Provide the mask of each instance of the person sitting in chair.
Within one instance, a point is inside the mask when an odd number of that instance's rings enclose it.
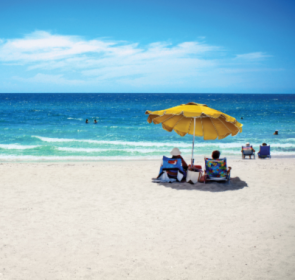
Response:
[[[214,152],[213,150],[211,157],[212,155],[212,159],[216,160],[219,159],[221,153],[219,152],[221,151],[216,150]],[[228,171],[229,173],[232,168],[230,167],[228,167]]]
[[[204,183],[209,180],[229,180],[230,176],[231,167],[227,167],[226,162],[226,158],[220,159],[220,151],[216,150],[214,150],[211,155],[212,159],[206,158],[205,159],[205,169],[204,174],[200,179],[199,181]],[[217,173],[217,175],[215,174],[213,173]]]
[[[220,155],[220,151],[216,150],[212,152],[212,159],[216,159],[214,160],[219,159]]]
[[[267,146],[267,143],[262,143],[262,146]],[[260,154],[261,151],[259,150],[258,154]]]
[[[169,153],[172,155],[172,159],[164,156],[162,161],[159,174],[157,178],[157,179],[161,180],[170,180],[167,178],[172,178],[172,180],[185,181],[186,176],[188,167],[184,159],[182,158],[181,153],[178,148],[173,148],[171,152]],[[162,176],[165,170],[165,174],[164,177],[166,176],[167,177],[163,179]],[[180,172],[180,177],[182,178],[177,177],[179,176],[179,170]]]
[[[246,146],[247,147],[251,147],[251,149],[254,154],[255,150],[255,149],[251,146],[250,145],[249,141],[248,143],[247,141]],[[245,155],[243,153],[243,146],[241,152],[243,156],[244,159],[245,157]],[[253,154],[249,155],[250,159],[251,157],[251,155]]]
[[[177,159],[180,158],[182,162],[182,166],[186,171],[188,168],[188,166],[184,159],[182,158],[181,153],[179,149],[175,147],[175,149],[174,147],[170,153],[173,156],[171,157]]]

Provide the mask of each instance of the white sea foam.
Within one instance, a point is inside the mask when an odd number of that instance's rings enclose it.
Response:
[[[113,157],[107,156],[33,156],[25,155],[27,156],[5,155],[0,155],[0,161],[39,161],[37,162],[44,161],[86,161],[117,160],[155,160],[155,159],[159,160],[159,156],[147,156],[149,157],[143,156],[111,156]]]
[[[3,149],[14,150],[18,150],[33,149],[38,147],[42,147],[41,146],[35,145],[27,145],[11,144],[0,144],[0,148]]]
[[[285,138],[287,139],[282,139],[279,141],[288,142],[293,142],[294,141],[295,143],[295,138]]]
[[[109,151],[116,152],[121,152],[138,153],[142,153],[146,154],[151,153],[157,153],[162,152],[167,150],[161,149],[147,149],[139,148],[141,149],[136,148],[132,149],[128,148],[127,149],[113,148],[79,148],[61,147],[57,147],[57,150],[61,151],[72,152],[84,152],[88,153],[101,152],[111,152]],[[192,150],[190,149],[182,149],[182,152],[189,152]]]
[[[268,144],[273,148],[283,148],[294,147],[295,149],[295,144],[289,143],[284,144],[282,143],[283,144],[279,143],[276,143],[272,144]]]
[[[56,149],[60,151],[73,152],[84,152],[88,153],[97,152],[110,151],[110,149],[88,148],[73,148],[63,147],[59,147]]]
[[[37,138],[42,141],[47,142],[81,142],[93,144],[106,144],[113,145],[132,146],[144,146],[148,147],[163,146],[173,146],[177,145],[180,147],[186,147],[191,145],[192,144],[178,143],[168,143],[148,142],[139,142],[119,141],[112,141],[98,140],[78,139],[57,138],[52,138],[37,136],[31,136]]]
[[[75,120],[80,120],[80,121],[84,119],[80,118],[73,118],[70,117],[66,119],[72,120],[70,119]]]
[[[114,161],[118,160],[122,161],[129,160],[160,160],[159,156],[157,155],[139,156],[35,156],[23,155],[19,156],[15,155],[0,155],[0,161],[4,162],[7,161],[21,162],[22,161],[33,161],[40,162],[45,161],[43,162],[54,161]],[[295,152],[291,153],[281,152],[272,152],[271,155],[276,156],[295,156]],[[238,158],[240,158],[240,154],[224,154],[221,156],[234,156]],[[189,158],[189,155],[187,155],[187,158]]]
[[[106,145],[114,145],[126,147],[126,146],[139,147],[151,147],[156,148],[172,147],[187,148],[187,149],[191,148],[192,144],[190,143],[169,142],[165,143],[157,142],[146,142],[142,141],[138,142],[124,141],[113,141],[82,139],[78,139],[56,138],[52,138],[37,136],[31,136],[37,138],[42,141],[56,143],[61,142],[82,142],[91,144]],[[205,147],[226,149],[237,148],[242,148],[240,147],[246,144],[244,142],[228,143],[199,143],[195,143],[195,148],[200,148]],[[295,147],[295,143],[270,143],[272,148],[290,148]],[[262,143],[250,143],[254,147],[259,147]],[[294,138],[290,138],[290,140],[295,140]]]
[[[83,139],[79,139],[57,138],[52,138],[37,136],[31,136],[37,138],[42,141],[47,142],[81,142],[95,144],[121,145],[124,146],[133,146],[154,147],[185,147],[189,148],[193,144],[189,143],[169,142],[165,143],[157,142],[148,142],[140,141],[142,142],[120,141],[112,141]],[[223,147],[225,148],[240,147],[244,144],[242,143],[195,143],[195,147]]]

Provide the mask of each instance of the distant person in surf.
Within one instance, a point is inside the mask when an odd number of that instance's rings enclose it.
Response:
[[[97,120],[95,118],[94,123],[95,124],[97,124]]]
[[[89,123],[88,120],[87,118],[85,123],[88,124]]]
[[[278,135],[278,131],[277,129],[274,133],[274,135]]]

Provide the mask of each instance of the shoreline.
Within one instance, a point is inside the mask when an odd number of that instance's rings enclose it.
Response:
[[[108,162],[141,162],[145,161],[152,162],[161,162],[162,158],[162,156],[157,157],[159,158],[152,158],[154,159],[141,157],[139,158],[132,158],[130,157],[125,159],[123,158],[117,157],[119,158],[106,157],[94,159],[87,159],[83,160],[71,159],[62,159],[58,160],[54,159],[50,160],[51,159],[45,159],[29,160],[25,159],[13,160],[1,160],[0,158],[0,162],[1,164],[8,163],[85,163]],[[250,161],[260,160],[281,159],[295,159],[295,155],[271,155],[271,158],[263,159],[258,158],[257,154],[255,159],[252,158]],[[246,159],[242,159],[242,156],[234,155],[229,155],[231,156],[226,156],[222,157],[221,155],[220,159],[225,157],[229,160],[237,160],[241,159],[245,161],[249,160],[248,156]],[[205,156],[195,156],[195,162],[203,162]],[[187,163],[191,162],[191,158],[187,156],[183,156]],[[165,156],[169,157],[169,155]],[[209,157],[211,156],[207,156],[205,157]]]

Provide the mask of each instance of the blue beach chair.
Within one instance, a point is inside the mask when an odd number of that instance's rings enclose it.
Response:
[[[260,146],[260,151],[258,153],[258,157],[261,158],[271,158],[270,151],[270,146]]]
[[[165,170],[169,178],[175,179],[178,181],[182,181],[178,179],[179,177],[179,174],[177,173],[181,173],[182,177],[181,175],[182,179],[186,178],[186,172],[183,167],[181,159],[172,158],[168,158],[164,156],[163,157],[163,163],[161,167],[160,166],[160,171],[158,177],[156,178],[158,178],[162,175]]]
[[[251,159],[253,155],[255,160],[255,152],[253,150],[252,146],[242,146],[242,157],[244,160],[246,156],[249,156],[250,160]]]
[[[205,158],[205,164],[204,181],[205,184],[208,181],[225,181],[229,182],[230,180],[230,175],[231,167],[227,168],[227,163],[226,158],[213,160],[215,159],[213,159]]]

